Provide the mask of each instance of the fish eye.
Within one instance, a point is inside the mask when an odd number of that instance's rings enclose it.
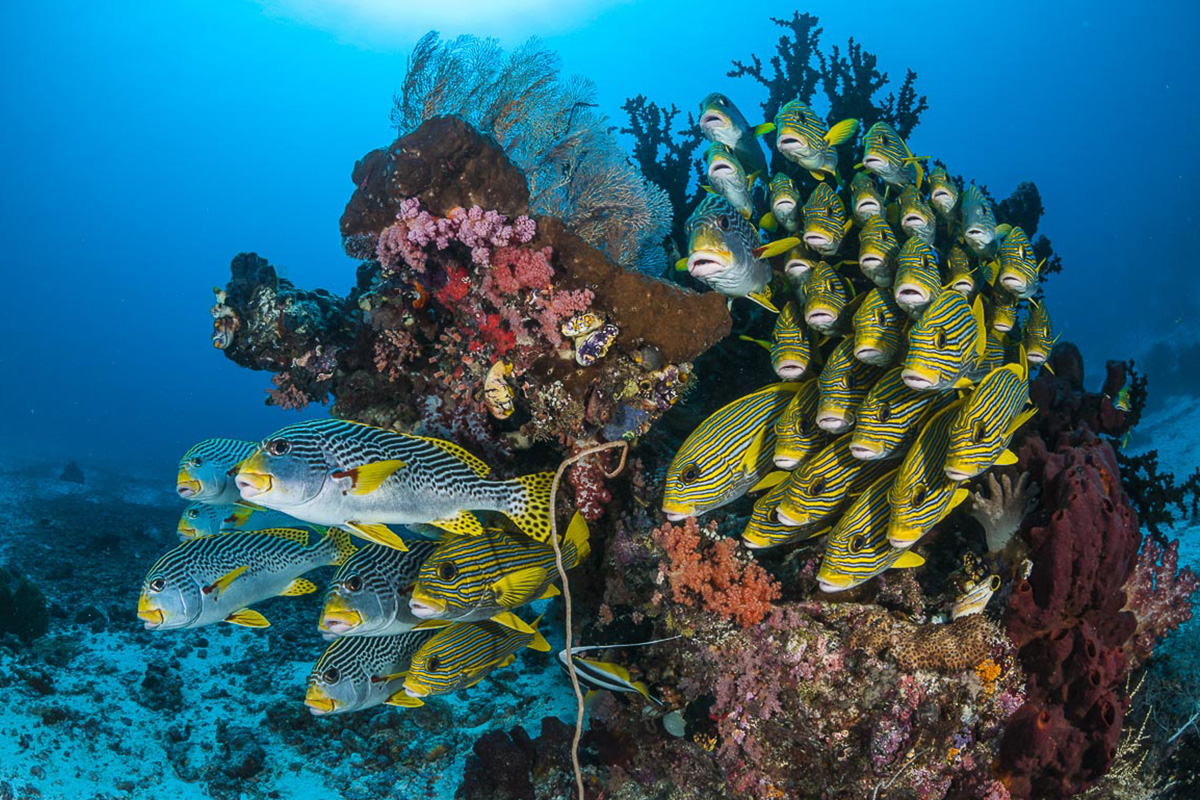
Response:
[[[199,509],[192,508],[186,511],[185,514],[188,519],[197,519],[199,515]]]
[[[458,575],[458,570],[455,564],[450,561],[445,561],[437,566],[437,574],[439,579],[443,581],[453,581]]]
[[[691,484],[700,478],[700,470],[694,463],[686,466],[682,471],[680,475],[680,480],[686,484]]]
[[[986,423],[981,419],[976,425],[973,434],[973,444],[982,444],[986,437]]]
[[[918,507],[922,505],[927,498],[927,493],[925,487],[922,485],[918,485],[915,490],[912,497],[912,503],[913,507]]]
[[[165,588],[165,580],[161,577],[155,579],[148,584],[148,589],[153,592],[162,592]]]
[[[266,449],[271,456],[283,456],[289,453],[291,449],[291,443],[286,440],[280,439],[268,441]]]
[[[802,435],[804,435],[808,433],[810,429],[810,423],[807,418],[801,417],[796,424],[797,431]]]
[[[947,335],[944,328],[938,328],[935,333],[935,344],[937,348],[942,349],[947,346]]]
[[[721,215],[717,217],[717,221],[718,225],[722,230],[727,231],[729,228],[729,218],[725,215]]]
[[[877,324],[881,327],[886,327],[887,323],[886,315],[885,310],[881,308],[877,310],[876,318]]]
[[[881,423],[886,423],[890,419],[891,413],[890,403],[883,402],[880,406],[878,412],[878,418]]]
[[[852,371],[848,371],[842,378],[842,382],[844,387],[849,390],[855,390],[857,383],[856,376]]]
[[[197,456],[190,459],[190,466],[197,468],[203,465],[203,458]]]
[[[818,496],[824,493],[826,489],[826,482],[824,479],[820,479],[813,484],[810,491],[813,496]]]
[[[358,575],[352,575],[344,581],[343,585],[346,590],[352,592],[359,592],[362,588],[363,583],[361,577]]]
[[[849,549],[851,553],[860,553],[864,548],[866,543],[863,535],[859,534],[852,537],[849,543]]]
[[[329,667],[322,673],[321,678],[324,683],[331,684],[337,683],[340,679],[340,671],[335,667]]]
[[[427,660],[427,669],[430,671],[436,671],[440,670],[441,666],[440,660],[437,656],[433,656]]]

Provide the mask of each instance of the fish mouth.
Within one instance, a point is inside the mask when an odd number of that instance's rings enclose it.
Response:
[[[663,502],[662,509],[668,520],[672,522],[679,522],[696,515],[694,509],[684,507],[673,503]]]
[[[307,691],[304,702],[313,716],[319,716],[334,713],[336,710],[337,704],[335,700],[327,695],[320,687],[314,684]]]
[[[948,464],[944,466],[944,472],[947,478],[952,481],[959,482],[967,480],[975,476],[961,468]]]
[[[886,160],[876,155],[869,155],[869,154],[864,157],[863,164],[864,168],[872,171],[884,168],[887,164]]]
[[[825,412],[818,415],[817,423],[818,427],[830,433],[837,434],[844,432],[852,426],[854,420],[848,415],[844,415],[832,412]]]
[[[776,147],[780,152],[788,154],[794,153],[803,154],[810,152],[811,148],[807,144],[801,137],[786,134],[777,138],[776,143]]]
[[[817,576],[819,590],[825,593],[837,593],[851,588],[851,579],[847,576],[839,575],[821,570]]]
[[[964,234],[966,238],[980,244],[987,244],[993,241],[994,236],[989,236],[988,232],[983,228],[978,226],[973,226],[967,228]]]
[[[881,268],[884,262],[882,258],[876,255],[867,255],[860,258],[860,267],[864,270],[873,270]]]
[[[409,608],[411,613],[415,616],[421,619],[433,619],[436,615],[446,612],[445,604],[440,602],[425,594],[414,592],[409,601]]]
[[[797,278],[801,278],[810,273],[813,268],[812,263],[798,259],[792,259],[787,262],[784,268],[785,273],[790,277]]]
[[[273,477],[269,474],[242,471],[237,474],[235,483],[243,499],[248,499],[270,492],[273,487]]]
[[[997,317],[993,322],[993,328],[998,332],[1010,332],[1013,326],[1013,321]]]
[[[906,368],[901,373],[902,381],[910,388],[919,391],[932,389],[937,386],[937,382],[926,374],[914,369]]]
[[[880,204],[873,198],[868,197],[863,199],[856,205],[856,212],[861,216],[875,216],[880,214]]]
[[[176,490],[178,495],[184,499],[189,499],[198,494],[202,490],[202,486],[201,482],[193,478],[184,471],[181,470],[177,478],[177,485]]]
[[[707,130],[728,127],[730,123],[724,116],[713,112],[708,112],[702,116],[699,124],[702,129]]]
[[[429,688],[417,682],[409,680],[405,680],[403,687],[404,691],[409,697],[418,698],[423,698],[429,696],[430,692]]]
[[[139,599],[137,611],[137,617],[143,621],[145,629],[149,630],[153,630],[162,626],[165,621],[165,615],[162,610],[151,605],[148,599],[143,594]]]
[[[820,250],[831,245],[832,240],[827,234],[814,232],[812,233],[805,233],[803,241],[810,249],[816,250]]]
[[[875,365],[880,361],[884,359],[884,354],[882,350],[877,347],[869,345],[864,345],[854,349],[854,357],[861,362],[868,364]]]
[[[928,220],[922,215],[914,213],[910,213],[904,217],[901,224],[906,228],[912,228],[921,227],[927,224]]]
[[[711,164],[709,170],[709,176],[712,177],[722,176],[725,174],[734,174],[734,169],[728,162],[720,161],[716,161]]]
[[[181,522],[177,528],[177,534],[184,539],[191,539],[198,538],[199,532],[197,528],[187,525],[186,525]]]
[[[706,250],[690,253],[687,264],[687,270],[693,277],[702,278],[718,274],[729,269],[731,260],[728,254]]]
[[[794,516],[781,507],[776,509],[775,514],[777,519],[780,524],[790,527],[801,527],[808,521],[798,516]]]
[[[851,443],[849,447],[850,454],[856,459],[868,461],[878,459],[881,453],[876,449],[866,445]]]
[[[775,370],[778,377],[785,380],[790,381],[799,379],[807,370],[809,364],[793,360],[783,360],[775,366]]]
[[[756,550],[766,549],[775,546],[775,543],[759,538],[754,534],[743,534],[741,538],[743,544],[747,549]]]
[[[1038,351],[1026,351],[1026,358],[1030,363],[1039,365],[1044,363],[1046,360],[1046,354]]]
[[[319,630],[341,635],[345,634],[362,625],[363,619],[360,613],[352,609],[339,609],[335,611],[326,611],[319,624]]]
[[[796,202],[788,198],[776,200],[773,206],[774,213],[778,216],[789,214],[796,208]]]
[[[780,469],[790,471],[800,464],[800,459],[788,456],[776,456],[774,460],[774,465]]]
[[[1026,281],[1018,276],[1009,274],[1001,276],[1000,283],[1012,294],[1020,298],[1027,290],[1028,286]]]
[[[897,549],[906,549],[922,537],[922,532],[918,529],[901,525],[891,524],[888,529],[887,536],[890,544]]]
[[[929,294],[924,288],[911,283],[904,283],[896,288],[895,296],[896,302],[906,304],[913,306],[929,301]]]
[[[818,328],[833,325],[837,317],[830,312],[825,310],[815,310],[806,315],[805,321],[809,326]]]
[[[959,281],[952,283],[950,287],[953,290],[968,296],[974,289],[974,286],[972,282],[965,280],[959,280]]]
[[[931,195],[931,201],[942,202],[949,204],[953,202],[953,197],[950,192],[944,189],[936,189]]]

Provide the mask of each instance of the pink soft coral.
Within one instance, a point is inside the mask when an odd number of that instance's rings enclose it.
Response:
[[[1125,583],[1126,607],[1137,619],[1137,628],[1127,649],[1135,666],[1147,660],[1153,652],[1156,642],[1192,617],[1191,597],[1200,585],[1200,579],[1187,567],[1178,571],[1178,539],[1164,547],[1151,537],[1146,537],[1132,574]]]

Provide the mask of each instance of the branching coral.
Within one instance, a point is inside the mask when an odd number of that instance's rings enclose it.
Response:
[[[1123,482],[1140,521],[1161,545],[1167,545],[1167,538],[1162,529],[1163,526],[1171,526],[1181,518],[1194,517],[1200,512],[1200,467],[1181,483],[1177,483],[1173,473],[1159,471],[1157,450],[1151,450],[1140,455],[1131,456],[1118,452],[1117,457],[1121,467]]]
[[[1038,486],[1032,483],[1028,473],[1022,473],[1015,483],[1008,474],[1003,474],[998,480],[993,472],[988,472],[986,476],[987,495],[980,487],[971,493],[970,513],[984,529],[988,551],[994,553],[1003,550],[1018,531],[1026,515],[1037,505]]]
[[[761,105],[766,119],[771,119],[784,104],[797,98],[806,104],[810,103],[822,74],[813,65],[813,58],[818,56],[819,39],[823,29],[818,27],[818,17],[796,11],[791,19],[770,18],[772,22],[790,32],[780,35],[776,45],[776,53],[768,59],[774,73],[768,75],[759,55],[751,53],[749,64],[735,60],[728,77],[751,77],[768,91],[768,95]]]
[[[727,538],[714,539],[710,528],[704,535],[695,518],[689,517],[682,526],[665,523],[653,532],[653,540],[666,552],[667,560],[660,568],[667,578],[675,601],[686,605],[701,606],[721,617],[748,626],[758,622],[770,611],[772,601],[781,596],[779,584],[759,565],[747,557],[735,540]]]

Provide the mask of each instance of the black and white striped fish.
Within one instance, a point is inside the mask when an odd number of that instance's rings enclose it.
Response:
[[[257,446],[255,442],[223,438],[212,438],[200,441],[187,450],[179,462],[176,489],[181,498],[191,501],[219,505],[234,504],[242,498],[234,479],[229,473],[230,469],[249,456]]]
[[[620,693],[637,693],[652,703],[661,707],[662,701],[652,696],[644,682],[633,680],[627,668],[615,663],[584,658],[580,654],[595,651],[648,646],[678,639],[679,635],[645,642],[626,644],[579,646],[561,650],[557,655],[559,666],[569,675],[568,663],[573,661],[577,679],[581,685],[587,687],[589,696],[594,691],[608,691]]]
[[[383,704],[403,706],[415,705],[402,688],[412,657],[437,632],[421,630],[396,635],[345,637],[331,643],[314,666],[308,679],[305,704],[314,716],[362,710]]]
[[[156,630],[198,627],[222,621],[250,627],[266,627],[270,624],[262,614],[248,607],[272,596],[308,594],[318,588],[300,576],[318,567],[340,564],[355,551],[347,532],[332,528],[317,541],[310,544],[310,531],[297,529],[275,529],[255,532],[237,532],[199,538],[181,543],[160,558],[150,569],[143,582],[137,613],[147,629]]]
[[[420,568],[437,547],[437,542],[415,540],[406,551],[373,544],[366,545],[343,563],[328,587],[319,628],[328,639],[337,636],[390,636],[409,632],[422,621],[410,612],[409,602]]]

